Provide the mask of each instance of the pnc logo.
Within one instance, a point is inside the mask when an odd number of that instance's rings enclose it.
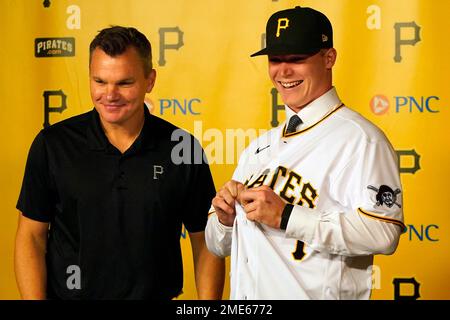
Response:
[[[395,113],[440,113],[439,106],[440,97],[432,95],[430,96],[416,96],[407,95],[403,96],[393,96],[393,107]],[[369,104],[371,109],[374,114],[379,115],[383,115],[387,113],[390,108],[390,102],[388,98],[383,95],[379,94],[372,97]]]
[[[370,107],[373,113],[377,115],[384,115],[389,109],[389,105],[390,107],[389,101],[387,97],[383,95],[375,95],[370,101]]]
[[[180,99],[174,98],[169,99],[163,98],[165,99],[159,99],[159,106],[160,114],[163,115],[169,113],[174,115],[178,114],[189,115],[187,114],[196,115],[200,115],[201,113],[198,108],[201,107],[201,100],[197,98]]]

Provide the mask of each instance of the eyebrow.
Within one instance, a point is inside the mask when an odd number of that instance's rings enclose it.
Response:
[[[126,79],[122,79],[115,82],[117,84],[122,84],[131,83],[135,82],[135,79],[133,78],[124,78]],[[96,81],[106,82],[106,81],[102,79],[103,78],[96,76],[91,77]]]
[[[125,79],[120,80],[116,83],[120,84],[123,83],[130,83],[135,82],[135,79],[133,78],[127,78]]]

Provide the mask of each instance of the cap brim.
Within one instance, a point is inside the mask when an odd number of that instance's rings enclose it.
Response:
[[[250,55],[250,57],[252,57],[261,55],[265,55],[269,54],[267,52],[267,48],[265,48],[257,52]]]

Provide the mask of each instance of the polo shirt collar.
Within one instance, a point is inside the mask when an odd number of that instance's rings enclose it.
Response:
[[[93,108],[90,121],[87,127],[87,139],[88,145],[91,150],[101,150],[106,151],[113,147],[107,138],[100,121],[100,117],[96,109]],[[144,124],[142,129],[139,135],[127,152],[133,149],[137,150],[141,149],[150,149],[154,147],[156,142],[155,138],[155,134],[153,131],[157,128],[154,128],[155,123],[153,117],[150,113],[148,109],[144,103]]]
[[[331,89],[315,100],[313,101],[296,113],[285,104],[286,119],[286,123],[295,113],[299,116],[303,122],[301,125],[301,129],[309,127],[315,124],[324,118],[328,114],[340,105],[341,101],[338,96],[335,87],[332,87]]]

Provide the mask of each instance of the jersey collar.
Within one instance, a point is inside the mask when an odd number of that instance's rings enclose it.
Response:
[[[298,131],[289,135],[293,135],[301,131],[303,131],[315,125],[337,109],[342,106],[341,101],[337,94],[335,87],[332,87],[331,89],[315,100],[313,101],[296,113],[286,105],[285,106],[286,117],[287,121],[291,117],[296,114],[300,117],[303,122]],[[283,130],[283,136],[284,134],[286,125],[286,121]]]

